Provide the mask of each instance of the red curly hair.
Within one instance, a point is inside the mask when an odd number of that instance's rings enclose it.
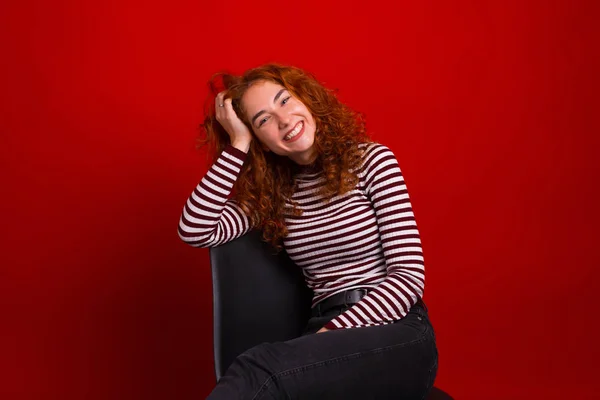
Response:
[[[234,186],[233,196],[254,226],[262,230],[263,239],[280,251],[283,238],[288,234],[284,220],[286,199],[290,201],[296,185],[294,175],[298,166],[288,158],[264,151],[255,135],[242,107],[241,100],[247,89],[254,83],[261,81],[272,81],[284,87],[307,107],[316,122],[315,145],[317,156],[313,166],[324,173],[325,183],[319,192],[327,200],[352,190],[358,182],[357,174],[362,162],[362,150],[358,148],[359,143],[370,142],[363,116],[339,101],[332,90],[326,88],[311,74],[299,68],[271,63],[247,71],[241,76],[224,73],[216,73],[209,82],[210,92],[205,113],[206,117],[201,127],[205,135],[201,140],[201,145],[208,145],[215,161],[229,142],[231,138],[216,119],[214,105],[215,96],[222,90],[228,90],[224,98],[231,98],[233,108],[238,116],[247,126],[254,138],[250,146],[247,159]],[[293,213],[298,215],[301,211],[293,204]],[[218,84],[218,77],[222,77],[222,85]]]

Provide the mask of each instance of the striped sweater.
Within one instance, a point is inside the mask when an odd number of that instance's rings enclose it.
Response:
[[[354,189],[325,203],[317,191],[324,181],[321,173],[303,169],[295,176],[297,188],[292,197],[302,211],[302,215],[296,216],[286,213],[285,220],[289,233],[282,243],[293,262],[302,268],[306,283],[314,291],[313,306],[336,293],[349,289],[366,288],[370,290],[361,300],[325,325],[329,329],[339,329],[383,325],[403,318],[424,293],[424,264],[420,239],[404,179],[395,156],[389,148],[377,143],[364,143],[364,160],[358,172],[359,181]],[[241,236],[252,228],[248,219],[235,200],[230,198],[231,191],[245,161],[247,154],[231,146],[227,146],[188,199],[179,222],[178,234],[182,240],[195,247],[207,247],[216,246]]]

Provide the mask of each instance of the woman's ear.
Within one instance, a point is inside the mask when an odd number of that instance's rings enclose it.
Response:
[[[261,144],[260,142],[261,146],[265,152],[269,152],[270,150],[267,145],[261,142]]]

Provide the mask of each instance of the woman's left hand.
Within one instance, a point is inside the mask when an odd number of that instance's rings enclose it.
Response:
[[[318,335],[318,333],[325,332],[329,331],[329,329],[328,329],[324,327],[320,329],[317,333]]]

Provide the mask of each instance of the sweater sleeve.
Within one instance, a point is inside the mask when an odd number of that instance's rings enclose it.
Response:
[[[396,158],[392,151],[385,146],[378,144],[368,153],[365,163],[365,190],[374,207],[387,273],[387,277],[357,303],[325,325],[328,330],[380,325],[384,325],[403,318],[424,293],[424,261],[420,238],[406,186]]]
[[[179,237],[188,244],[194,247],[212,247],[220,245],[237,238],[248,232],[251,226],[248,218],[235,200],[229,199],[233,187],[240,173],[247,154],[229,144],[210,168],[187,200],[180,218],[178,229]]]

